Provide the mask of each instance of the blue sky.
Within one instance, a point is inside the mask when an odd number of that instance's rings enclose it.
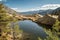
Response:
[[[42,6],[45,6],[48,5],[49,6],[49,5],[52,5],[52,6],[56,4],[56,7],[58,5],[58,7],[60,6],[60,0],[0,0],[0,1],[3,1],[4,4],[6,4],[9,7],[17,11],[24,12],[24,11],[33,11],[33,10],[37,10],[40,9]],[[52,4],[53,4],[53,5]]]

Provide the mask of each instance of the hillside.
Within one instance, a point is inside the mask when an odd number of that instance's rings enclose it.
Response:
[[[10,8],[5,5],[0,3],[0,7],[1,5],[4,11],[5,9],[5,12],[10,14],[14,14],[15,12],[15,14],[19,13],[14,10]]]
[[[18,21],[17,20],[14,16],[15,15],[10,16],[10,14],[16,13],[15,11],[7,7],[6,7],[2,4],[0,4],[0,40],[23,40],[20,38],[24,38],[22,37],[25,36],[25,37],[29,35],[26,35],[26,33],[23,34],[23,32],[20,32],[19,26],[16,24],[13,26],[12,27],[12,22],[13,24]],[[20,35],[24,35],[23,36],[20,37]],[[7,12],[7,10],[8,10],[8,11]],[[12,13],[10,13],[10,12],[11,12]]]
[[[60,7],[58,8],[54,10],[53,10],[51,14],[54,15],[59,15],[60,13]]]

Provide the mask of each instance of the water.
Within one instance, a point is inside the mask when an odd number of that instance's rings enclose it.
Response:
[[[25,32],[33,34],[36,36],[43,38],[47,37],[46,36],[46,34],[43,29],[43,28],[36,23],[33,22],[29,20],[25,20],[23,21],[19,21],[18,23],[20,27],[20,29],[21,29]]]

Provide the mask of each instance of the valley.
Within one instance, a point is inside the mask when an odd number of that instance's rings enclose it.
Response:
[[[39,39],[45,40],[43,39],[50,40],[50,39],[54,40],[54,37],[55,39],[55,40],[59,40],[60,38],[60,8],[54,9],[56,10],[51,10],[51,12],[49,11],[50,12],[46,11],[44,12],[43,10],[40,14],[40,12],[32,14],[29,14],[29,11],[27,16],[27,14],[23,15],[25,14],[19,14],[21,13],[17,12],[14,10],[8,7],[3,4],[0,4],[0,40],[41,40]],[[42,14],[41,15],[41,13],[42,13]],[[43,14],[45,15],[42,15]],[[48,27],[48,28],[47,29],[47,27]],[[56,36],[57,37],[55,37],[55,36]],[[48,38],[47,39],[47,37],[48,37]]]

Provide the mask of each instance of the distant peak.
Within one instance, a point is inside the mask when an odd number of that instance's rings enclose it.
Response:
[[[60,7],[60,4],[45,4],[47,5],[43,5],[39,7],[28,9],[25,10],[21,9],[21,10],[18,8],[11,8],[14,10],[18,12],[25,12],[32,11],[43,10],[49,10],[47,9],[51,10],[52,9],[53,10],[59,7]]]

